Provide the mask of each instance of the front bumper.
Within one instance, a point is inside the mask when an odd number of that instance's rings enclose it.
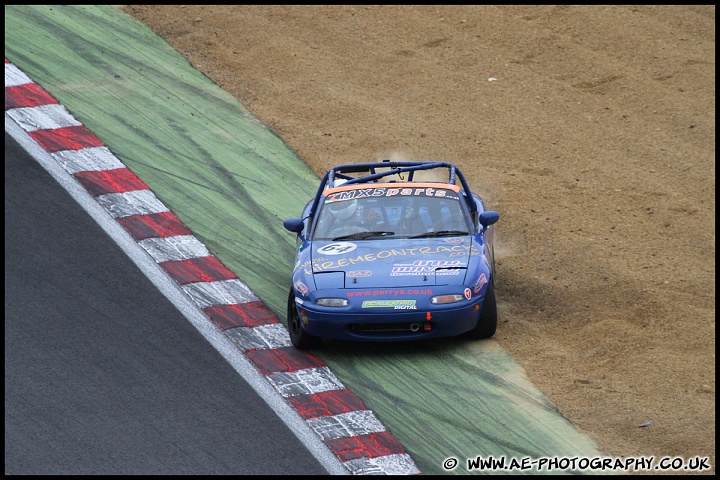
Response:
[[[326,308],[305,304],[296,306],[306,332],[317,337],[342,340],[379,341],[395,341],[418,340],[456,336],[472,330],[479,320],[484,298],[476,298],[452,308],[450,305],[432,307],[410,311],[402,311],[379,309],[375,311],[358,312],[349,308]]]

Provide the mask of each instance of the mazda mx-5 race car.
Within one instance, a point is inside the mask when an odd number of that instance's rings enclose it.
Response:
[[[496,331],[497,319],[494,280],[493,226],[500,218],[496,211],[486,210],[481,198],[471,191],[462,173],[455,165],[445,162],[384,162],[339,165],[326,172],[314,197],[305,206],[301,217],[284,220],[284,227],[297,235],[298,248],[288,301],[287,320],[292,345],[300,349],[318,346],[323,339],[391,341],[437,338],[464,334],[475,339],[492,337]]]

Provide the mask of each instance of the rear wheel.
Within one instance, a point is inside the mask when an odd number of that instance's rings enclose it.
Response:
[[[497,326],[497,314],[496,301],[493,283],[492,280],[488,285],[483,305],[482,311],[479,317],[478,322],[475,328],[467,333],[467,337],[471,339],[483,339],[492,337],[495,334]]]
[[[294,347],[300,349],[305,349],[319,346],[322,342],[321,338],[306,333],[302,325],[302,322],[299,316],[295,302],[294,291],[291,289],[289,294],[287,310],[288,330],[291,341]]]

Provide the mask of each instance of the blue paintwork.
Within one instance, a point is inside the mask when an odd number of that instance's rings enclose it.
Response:
[[[454,165],[443,162],[379,162],[339,166],[327,172],[315,197],[305,205],[302,219],[289,219],[284,222],[285,228],[297,234],[298,249],[292,279],[295,306],[306,333],[316,337],[336,339],[383,341],[414,340],[454,336],[474,329],[482,311],[486,292],[494,278],[493,225],[500,218],[497,212],[486,210],[479,196],[471,192],[461,173]],[[329,214],[322,211],[325,205],[344,206],[347,198],[358,198],[358,208],[368,211],[376,204],[384,220],[377,229],[385,233],[367,238],[329,238],[322,224]],[[400,219],[385,215],[386,202],[411,202],[425,214],[413,231],[401,230]],[[441,229],[457,229],[458,233],[436,234],[431,225],[449,221],[446,214],[421,205],[441,205],[454,206],[463,217],[454,227],[435,227]],[[410,182],[413,173],[438,168],[450,173],[446,180],[428,185],[427,180]],[[432,304],[431,297],[454,294],[463,296],[459,302],[446,304]],[[319,297],[346,300],[348,306],[323,306],[316,303]],[[353,178],[345,169],[350,169],[352,173],[369,170],[368,174]],[[430,231],[430,237],[410,238]],[[377,171],[382,168],[393,169],[390,174]]]

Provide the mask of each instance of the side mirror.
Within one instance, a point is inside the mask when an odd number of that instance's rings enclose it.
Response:
[[[480,214],[479,221],[485,230],[489,226],[497,222],[500,217],[498,212],[488,210]]]
[[[304,227],[304,223],[302,219],[298,218],[290,218],[285,220],[283,224],[285,229],[291,232],[298,233],[302,232]]]

